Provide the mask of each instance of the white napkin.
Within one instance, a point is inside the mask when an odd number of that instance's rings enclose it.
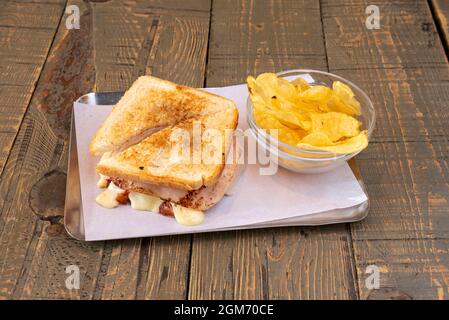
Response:
[[[95,171],[95,166],[99,159],[91,156],[88,150],[89,143],[98,128],[111,110],[112,106],[97,106],[75,103],[74,108],[80,177],[82,205],[86,240],[101,240],[204,232],[255,227],[274,226],[278,220],[280,225],[286,225],[286,221],[294,225],[295,219],[309,215],[337,209],[354,207],[366,201],[367,197],[348,165],[345,164],[327,173],[307,175],[295,173],[279,168],[275,175],[260,175],[258,165],[249,164],[236,185],[232,195],[224,197],[218,204],[206,212],[206,218],[203,224],[195,226],[180,226],[173,218],[154,213],[133,210],[129,205],[122,205],[114,209],[106,209],[98,205],[94,200],[101,191],[96,185],[98,177]],[[239,110],[239,127],[244,130],[248,127],[246,121],[246,108],[247,90],[245,84],[220,88],[208,88],[204,90],[226,97],[234,101]]]

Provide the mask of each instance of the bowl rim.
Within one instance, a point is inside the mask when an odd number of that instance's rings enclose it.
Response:
[[[300,148],[289,145],[278,140],[266,133],[266,131],[258,126],[253,118],[252,109],[252,103],[248,92],[247,101],[247,121],[251,129],[252,130],[257,131],[253,133],[259,143],[262,143],[260,140],[259,135],[263,138],[263,144],[267,143],[271,146],[276,146],[276,150],[274,150],[270,147],[270,152],[276,151],[277,155],[292,160],[323,161],[336,160],[344,158],[349,159],[356,155],[363,150],[352,153],[337,154],[326,151],[307,149]],[[360,95],[366,100],[368,108],[372,113],[372,121],[368,123],[367,132],[367,137],[369,142],[375,126],[376,118],[376,112],[372,101],[366,93],[354,83],[338,75],[318,70],[308,69],[292,69],[275,73],[276,75],[285,77],[292,73],[297,73],[298,77],[301,74],[321,74],[343,82],[348,85]],[[298,152],[308,154],[320,155],[320,158],[311,158],[303,157],[282,151],[279,146],[294,152]]]

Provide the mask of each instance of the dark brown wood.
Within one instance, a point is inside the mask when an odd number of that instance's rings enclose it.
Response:
[[[447,57],[449,54],[449,2],[445,0],[431,0],[429,3],[435,19],[435,23],[437,24],[441,39],[445,48]]]
[[[33,231],[36,230],[34,224],[23,221],[36,216],[29,212],[27,218],[21,208],[28,203],[17,203],[13,204],[10,200],[18,190],[23,189],[23,185],[18,185],[17,176],[25,177],[37,171],[38,163],[36,160],[27,170],[22,171],[21,162],[25,157],[24,152],[20,152],[20,148],[16,147],[10,152],[15,139],[25,140],[25,144],[36,143],[31,149],[45,159],[51,157],[53,149],[36,150],[41,139],[37,136],[22,130],[17,138],[17,134],[51,45],[63,12],[65,1],[51,1],[44,3],[23,3],[12,1],[1,1],[0,6],[0,114],[0,191],[0,237],[2,245],[0,251],[0,299],[13,296],[17,287],[22,285],[21,280],[21,268],[30,251],[36,247],[38,241],[31,241]],[[15,242],[17,246],[6,248],[4,244]],[[55,141],[54,136],[47,136],[48,141]],[[16,177],[11,173],[16,170]]]
[[[259,298],[322,299],[326,298],[397,299],[449,299],[449,192],[448,135],[449,68],[447,60],[449,7],[446,0],[404,0],[396,1],[342,0],[254,1],[246,0],[132,1],[35,0],[0,2],[0,299],[53,298],[66,299]],[[181,83],[194,86],[219,86],[244,82],[247,75],[293,68],[328,69],[353,81],[362,87],[373,100],[378,114],[376,130],[369,147],[356,158],[371,200],[370,216],[361,223],[315,228],[282,228],[90,243],[77,242],[66,235],[62,225],[70,119],[72,103],[78,96],[90,91],[120,91],[126,89],[137,76],[150,73]],[[66,30],[64,10],[66,4],[79,6],[81,13],[81,30]],[[381,17],[380,30],[369,30],[365,27],[366,7],[372,4],[379,5]],[[81,273],[81,290],[67,290],[65,267],[79,265]],[[381,282],[380,290],[369,290],[365,285],[366,267],[373,264],[379,267]]]
[[[56,190],[65,190],[65,179],[57,178],[65,175],[68,130],[72,102],[76,97],[92,88],[94,84],[92,73],[91,45],[89,39],[89,31],[92,27],[87,10],[82,1],[68,3],[80,5],[82,26],[86,32],[66,29],[64,20],[61,21],[58,31],[29,108],[2,177],[0,186],[8,191],[2,194],[5,205],[1,210],[2,220],[6,222],[1,234],[7,241],[2,242],[2,252],[13,251],[15,259],[6,259],[6,264],[20,275],[19,281],[6,298],[91,298],[96,279],[92,275],[97,274],[100,266],[99,258],[104,252],[101,244],[87,244],[73,241],[65,234],[61,222],[63,212],[64,196],[60,193],[54,193],[48,197],[48,201],[38,196],[31,196],[48,192],[48,186],[53,185]],[[65,289],[66,265],[75,264],[80,266],[83,285],[80,290],[69,290]],[[9,278],[2,271],[0,279]],[[24,175],[19,172],[29,173]]]
[[[204,82],[210,9],[210,1],[151,1],[143,2],[111,1],[103,3],[91,3],[80,0],[71,0],[67,3],[78,5],[81,12],[81,30],[66,30],[64,18],[59,25],[57,34],[16,140],[0,180],[0,298],[64,298],[79,299],[186,298],[191,240],[189,236],[88,243],[73,241],[64,231],[61,219],[63,212],[68,135],[72,103],[77,97],[92,90],[111,91],[125,90],[138,75],[150,73],[192,86],[202,86]],[[72,264],[79,265],[81,273],[81,290],[68,290],[65,285],[66,278],[65,267]],[[0,119],[11,128],[10,117],[2,108]],[[28,54],[28,59],[38,60]]]
[[[189,298],[194,299],[260,299],[264,298],[313,299],[357,298],[357,291],[351,253],[350,234],[344,225],[331,227],[315,228],[282,228],[243,231],[214,234],[194,235],[192,255]],[[319,2],[307,1],[214,1],[213,6],[207,77],[207,86],[221,86],[245,82],[247,75],[298,68],[309,68],[327,70]]]
[[[3,170],[7,158],[21,123],[52,42],[65,4],[65,0],[55,0],[42,3],[22,3],[14,1],[1,1],[0,6],[0,93],[1,97],[0,104],[0,175]]]
[[[449,196],[447,151],[448,147],[448,124],[449,68],[427,1],[380,2],[381,25],[379,30],[368,30],[365,26],[365,9],[372,1],[322,1],[322,14],[330,70],[347,78],[360,85],[372,99],[377,111],[377,126],[370,147],[358,156],[358,163],[366,184],[371,201],[370,215],[363,222],[351,225],[361,299],[397,297],[419,299],[448,298],[449,281],[447,240],[449,235],[449,221],[448,210]],[[365,285],[365,268],[373,263],[380,268],[381,290],[372,292]]]

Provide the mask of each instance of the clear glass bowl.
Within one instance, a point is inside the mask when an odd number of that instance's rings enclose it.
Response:
[[[273,160],[286,169],[302,173],[321,173],[334,169],[353,157],[360,152],[344,154],[336,154],[325,151],[308,150],[288,145],[274,138],[268,134],[256,124],[253,114],[253,105],[248,95],[247,104],[247,119],[250,129],[258,144],[264,151],[269,152]],[[358,87],[351,82],[337,75],[325,72],[315,70],[297,69],[277,73],[277,75],[286,78],[290,81],[300,76],[312,85],[325,85],[331,88],[333,82],[337,80],[349,86],[355,94],[355,98],[360,102],[362,115],[357,118],[361,123],[361,130],[367,130],[368,141],[369,141],[375,126],[375,111],[372,103],[368,96]]]

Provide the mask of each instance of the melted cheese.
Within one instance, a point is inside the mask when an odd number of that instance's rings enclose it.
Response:
[[[131,203],[131,206],[133,209],[140,210],[156,212],[159,212],[159,207],[162,202],[163,202],[160,198],[153,196],[147,195],[142,193],[134,192],[130,192],[129,195],[129,199]]]
[[[200,224],[204,221],[205,217],[204,213],[201,211],[188,208],[180,206],[176,204],[172,203],[173,210],[175,218],[178,223],[182,225],[189,226],[199,225]]]
[[[126,191],[118,187],[113,183],[111,182],[106,190],[105,190],[96,197],[96,202],[100,205],[104,207],[109,209],[117,207],[120,204],[117,200],[117,196],[122,193]]]
[[[99,173],[100,177],[100,178],[97,183],[97,187],[100,188],[107,188],[108,186],[108,177],[104,175],[100,174]]]
[[[134,192],[130,192],[129,195],[130,202],[133,209],[140,210],[155,212],[159,212],[159,206],[162,204],[163,200],[157,197],[148,195],[142,193]],[[174,203],[171,203],[176,221],[180,224],[190,226],[201,224],[204,220],[204,212],[180,206]]]
[[[202,211],[192,209],[181,206],[174,203],[171,203],[173,210],[175,219],[179,224],[187,226],[192,226],[201,224],[206,217]],[[139,210],[155,212],[159,212],[159,207],[163,201],[163,200],[157,197],[135,192],[130,192],[128,196],[131,203],[131,207],[136,210]],[[119,203],[117,200],[117,196],[125,191],[111,182],[106,190],[105,190],[96,197],[96,202],[103,207],[110,209],[117,207]]]

